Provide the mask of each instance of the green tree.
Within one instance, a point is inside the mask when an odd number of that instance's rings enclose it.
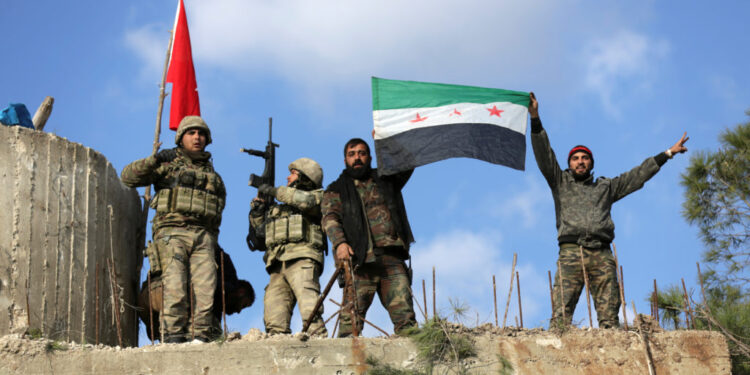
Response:
[[[683,215],[689,223],[699,227],[701,237],[707,248],[702,257],[709,267],[705,275],[706,282],[712,287],[729,284],[739,288],[745,294],[750,281],[750,122],[726,130],[720,135],[721,148],[715,152],[697,152],[691,157],[689,167],[682,175],[682,184],[686,189]]]
[[[736,374],[750,374],[750,259],[750,122],[725,130],[720,136],[720,149],[714,152],[697,152],[691,157],[689,166],[682,176],[682,184],[686,189],[683,215],[689,223],[699,228],[700,236],[706,247],[703,257],[707,269],[703,276],[706,286],[706,300],[694,305],[696,329],[712,329],[720,331],[726,336],[732,361],[732,371]],[[672,288],[666,294],[659,293],[659,306],[670,318],[675,318],[676,293]],[[679,325],[679,320],[673,320],[675,328]],[[745,113],[750,116],[750,111]]]

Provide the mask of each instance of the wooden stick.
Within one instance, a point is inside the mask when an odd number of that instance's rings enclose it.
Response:
[[[624,320],[624,325],[626,332],[628,329],[628,325],[626,304],[624,286],[624,278],[623,267],[619,265],[619,286],[622,305],[623,316]]]
[[[497,301],[496,286],[496,279],[494,274],[492,277],[493,290],[494,306],[495,324],[497,328],[499,326],[498,317]]]
[[[552,280],[551,272],[552,271],[548,270],[548,274],[549,288],[550,294],[551,308],[553,312],[554,310],[554,296]]]
[[[658,297],[658,293],[657,282],[655,278],[654,281],[654,294],[653,298],[654,312],[654,317],[658,326],[660,326],[659,323],[659,314]]]
[[[502,328],[505,329],[506,325],[507,315],[510,303],[511,295],[512,297],[513,283],[515,270],[517,259],[517,255],[518,254],[514,253],[512,265],[512,267],[510,279],[510,284],[504,315],[503,324]]]
[[[114,267],[114,263],[112,259],[108,258],[109,271],[111,288],[113,301],[113,307],[115,310],[115,319],[117,331],[118,340],[118,344],[121,348],[123,346],[122,341],[122,337],[120,319],[120,314],[119,299],[118,294],[116,291],[116,279],[113,271]]]
[[[613,242],[612,244],[616,266],[615,270],[619,288],[620,292],[620,296],[624,321],[624,326],[626,331],[628,330],[627,315],[626,303],[624,295],[624,284],[622,272],[622,268],[619,264],[616,246]]]
[[[437,318],[436,303],[436,275],[435,268],[433,265],[432,270],[432,294],[433,314],[433,318]]]
[[[359,334],[358,320],[359,318],[358,297],[355,286],[354,276],[352,263],[350,258],[344,262],[344,270],[345,274],[346,288],[351,296],[351,308],[352,334],[356,338]]]
[[[158,106],[152,151],[152,155],[155,155],[159,149],[160,143],[161,124],[164,101],[167,95],[165,92],[166,78],[169,65],[170,56],[173,40],[173,31],[170,31],[170,35],[164,66],[162,81],[160,87],[159,102]],[[150,203],[151,197],[151,185],[146,186],[144,195],[146,204]],[[145,205],[145,210],[147,210],[147,205]]]
[[[331,338],[335,338],[336,337],[335,335],[338,328],[341,315],[340,316],[341,308],[337,313],[337,317],[335,322],[334,324],[334,328],[332,332]]]
[[[518,316],[515,316],[514,314],[515,324],[516,322],[516,326],[517,328],[521,327],[519,325],[519,321]]]
[[[696,262],[697,269],[700,283],[703,302],[704,305],[709,314],[711,313],[705,295],[704,283],[701,271],[699,262]],[[707,323],[708,323],[709,331],[712,331],[712,324],[710,319],[706,319]]]
[[[687,293],[685,285],[684,278],[681,278],[682,285],[684,296],[685,306],[686,312],[686,317],[687,321],[686,328],[690,329],[694,329],[694,322],[693,318],[691,305],[689,299],[689,297]]]
[[[98,345],[99,343],[99,334],[100,312],[100,307],[99,278],[99,263],[97,260],[96,264],[95,275],[95,344]]]
[[[423,279],[422,280],[423,296],[424,310],[425,323],[428,319],[428,313],[427,309],[428,309],[427,305],[426,288],[425,280]]]
[[[591,313],[590,288],[588,280],[588,276],[586,270],[582,248],[579,244],[579,250],[581,261],[582,270],[584,278],[584,281],[586,289],[586,293],[588,313],[590,325],[590,328],[593,328],[592,314]]]
[[[305,321],[302,330],[303,333],[307,332],[313,320],[317,314],[320,307],[329,293],[331,289],[333,284],[336,280],[344,268],[344,262],[339,262],[338,266],[324,289],[323,293],[318,298],[311,313]],[[313,332],[317,332],[317,328],[316,330]]]
[[[225,254],[223,250],[221,250],[220,258],[221,274],[221,279],[222,301],[222,318],[223,324],[224,340],[227,336],[227,330],[228,330],[227,326],[226,315],[226,307],[225,284],[224,261],[224,256]]]
[[[518,271],[516,271],[516,277],[518,304],[519,308],[520,328],[523,328],[523,317],[521,295],[521,291],[520,280]]]
[[[149,308],[149,316],[150,336],[151,344],[154,345],[154,336],[155,336],[153,324],[153,316],[152,297],[151,293],[152,289],[150,270],[147,273],[148,302]]]
[[[382,333],[387,336],[390,336],[386,331],[369,321],[363,317],[362,320],[363,322],[368,324]],[[329,301],[335,304],[336,306],[341,307],[342,307],[342,305],[334,300],[330,298],[329,297]]]
[[[325,326],[333,317],[337,317],[337,323],[338,321],[338,317],[341,311],[341,309],[338,310],[323,322],[323,324],[315,329],[314,331],[310,333],[311,336],[315,335],[321,328],[325,327]],[[334,326],[334,334],[335,332],[336,326],[335,328]]]
[[[43,130],[49,117],[50,117],[53,107],[54,102],[54,98],[50,96],[47,96],[40,105],[34,115],[32,121],[35,129],[41,131]]]
[[[409,291],[411,295],[411,297],[413,301],[416,305],[420,313],[422,313],[426,318],[426,312],[425,314],[426,307],[425,305],[425,310],[423,310],[418,300],[418,299],[413,292],[413,291],[409,285],[408,287]]]
[[[558,267],[558,277],[560,285],[561,299],[560,303],[561,303],[563,322],[565,324],[567,323],[566,316],[566,305],[564,296],[563,281],[561,264],[559,259],[557,263]]]

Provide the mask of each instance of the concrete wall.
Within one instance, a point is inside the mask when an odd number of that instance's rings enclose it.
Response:
[[[312,339],[306,342],[290,338],[271,338],[255,341],[244,339],[230,342],[198,345],[184,344],[171,344],[119,350],[108,348],[76,347],[50,351],[43,341],[21,340],[5,337],[0,339],[0,374],[173,374],[177,375],[198,374],[360,375],[372,369],[365,361],[369,357],[398,369],[415,369],[418,365],[416,349],[410,339],[396,338],[352,339]],[[650,374],[642,340],[633,332],[609,330],[582,331],[569,332],[560,336],[545,332],[513,336],[503,335],[482,335],[475,338],[476,356],[466,363],[469,374],[538,374],[572,375],[589,374],[636,375]],[[730,363],[726,341],[718,332],[694,331],[655,333],[648,341],[657,375],[730,375]],[[458,368],[437,368],[434,374],[456,374]]]
[[[0,126],[0,335],[12,332],[23,332],[29,328],[40,330],[45,336],[59,340],[93,343],[97,341],[113,345],[118,343],[113,304],[113,288],[122,308],[119,313],[124,345],[137,345],[137,321],[133,310],[127,304],[134,305],[141,259],[137,242],[138,222],[141,210],[137,192],[122,185],[114,168],[102,155],[91,149],[51,134],[23,128]],[[108,262],[114,260],[115,289],[110,281]]]

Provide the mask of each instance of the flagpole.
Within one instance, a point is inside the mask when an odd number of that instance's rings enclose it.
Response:
[[[152,155],[156,154],[161,144],[160,142],[161,124],[164,101],[167,95],[165,91],[166,79],[169,64],[172,45],[174,36],[173,31],[169,31],[170,35],[166,56],[160,90],[159,101],[154,136]],[[146,205],[151,201],[151,187],[150,185],[146,187],[144,195],[145,200],[144,205],[144,211],[148,210],[147,209]]]

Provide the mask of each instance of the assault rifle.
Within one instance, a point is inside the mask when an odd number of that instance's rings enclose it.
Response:
[[[269,118],[269,134],[267,143],[264,151],[243,148],[239,150],[253,156],[257,156],[265,159],[265,166],[262,175],[251,174],[248,185],[257,188],[265,184],[275,187],[275,150],[279,145],[272,142],[272,118]],[[250,226],[247,238],[247,243],[251,250],[265,250],[265,246],[264,241],[259,240],[254,228]],[[265,206],[271,205],[275,199],[272,195],[258,193],[258,197],[263,201]]]

